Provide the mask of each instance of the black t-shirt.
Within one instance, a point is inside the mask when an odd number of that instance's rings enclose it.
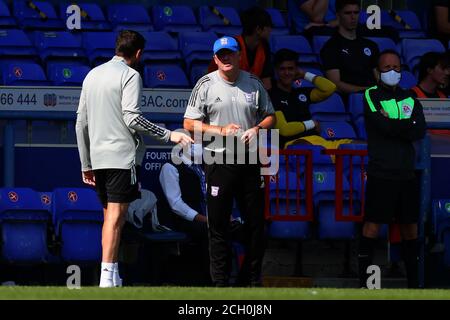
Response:
[[[273,70],[271,60],[271,53],[268,42],[263,40],[261,43],[263,44],[265,53],[265,60],[261,76],[260,77],[261,79],[266,78],[271,78],[273,73]],[[247,47],[246,47],[248,62],[250,66],[253,66],[255,60],[256,54],[256,50],[251,50]]]
[[[277,87],[274,82],[271,89],[268,92],[275,110],[283,113],[287,122],[292,122],[296,121],[300,122],[307,121],[312,119],[309,107],[311,103],[310,95],[313,88],[296,88],[289,92],[284,91]],[[287,137],[280,136],[280,141],[282,146],[287,141],[295,139],[313,134],[313,130],[308,130],[310,131],[303,132],[295,136]]]
[[[340,77],[341,81],[354,85],[361,86],[371,86],[377,84],[373,74],[373,70],[376,66],[379,52],[377,45],[372,41],[366,38],[358,37],[354,40],[350,40],[345,38],[336,32],[324,45],[320,53],[324,70],[338,69],[340,72]]]

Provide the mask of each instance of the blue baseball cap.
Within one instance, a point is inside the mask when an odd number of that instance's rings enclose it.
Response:
[[[213,49],[214,54],[223,49],[227,49],[235,52],[240,50],[239,49],[239,45],[235,38],[227,36],[224,36],[224,37],[217,39],[214,44]]]

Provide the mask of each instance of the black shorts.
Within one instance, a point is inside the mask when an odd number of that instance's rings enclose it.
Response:
[[[134,168],[132,169],[104,169],[94,170],[94,174],[96,183],[96,188],[97,194],[104,208],[106,208],[108,202],[113,203],[129,203],[141,197],[138,180],[137,181],[138,173]]]
[[[417,179],[407,180],[394,180],[379,178],[368,174],[366,188],[365,216],[364,221],[382,224],[388,224],[393,222],[401,224],[408,224],[417,223],[419,219],[420,204],[419,195],[419,184]]]

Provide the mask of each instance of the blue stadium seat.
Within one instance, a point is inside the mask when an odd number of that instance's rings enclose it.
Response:
[[[305,87],[314,88],[315,86],[314,84],[307,80],[303,79],[298,79],[294,82],[293,87],[296,88]],[[302,68],[301,69],[305,71],[310,72],[316,75],[323,76],[323,72],[320,70],[311,66],[305,65],[300,67]]]
[[[190,82],[191,86],[194,87],[198,80],[203,76],[207,74],[208,64],[209,63],[200,63],[192,66],[189,74]]]
[[[150,18],[145,7],[140,4],[109,4],[107,7],[107,16],[109,20],[113,26],[114,31],[118,31],[126,29],[131,29],[137,31],[153,31]]]
[[[354,125],[356,130],[357,138],[361,140],[367,140],[367,135],[365,127],[365,122],[364,117],[361,117],[356,120],[354,120]]]
[[[313,119],[319,121],[350,121],[350,116],[346,111],[342,99],[339,94],[334,93],[325,100],[317,103],[312,103],[310,106],[310,111]]]
[[[50,67],[50,71],[48,75],[49,76],[49,80],[53,81],[54,85],[61,86],[82,86],[84,79],[90,70],[90,67],[82,65],[60,64],[55,64]]]
[[[334,201],[323,201],[318,204],[317,209],[318,213],[317,218],[318,223],[317,230],[317,235],[319,239],[355,239],[356,235],[355,222],[351,222],[335,221],[335,205]],[[344,212],[348,211],[348,203],[344,201]]]
[[[323,138],[331,140],[348,138],[349,139],[355,139],[356,135],[352,127],[349,123],[345,122],[337,122],[339,121],[334,122],[326,121],[328,122],[322,121],[324,122],[320,122],[321,131],[321,135]]]
[[[198,61],[205,63],[206,62],[210,62],[212,58],[213,52],[212,48],[214,43],[217,39],[217,35],[213,32],[184,32],[179,34],[179,47],[181,51],[188,70],[190,69],[192,63]]]
[[[224,35],[228,35],[233,36],[241,34],[242,30],[240,18],[238,13],[235,8],[229,7],[225,7],[215,6],[214,8],[222,15],[226,18],[229,23],[225,24],[224,20],[222,19],[211,10],[212,6],[199,6],[199,23],[202,27],[204,31],[211,31],[216,33],[220,36]]]
[[[382,37],[367,37],[367,39],[371,40],[376,43],[380,52],[384,51],[388,49],[394,50],[398,52],[399,51],[397,46],[395,42],[390,38]]]
[[[288,35],[289,33],[289,29],[285,19],[282,14],[278,9],[274,8],[266,8],[266,10],[269,14],[270,15],[272,20],[273,26],[271,34],[274,35]]]
[[[2,72],[3,82],[4,85],[17,86],[46,86],[51,84],[47,79],[45,74],[42,68],[38,64],[26,62],[21,63],[7,63],[3,64]]]
[[[420,21],[416,14],[412,11],[408,10],[398,10],[395,11],[402,20],[408,24],[412,28],[407,29],[398,22],[391,17],[391,21],[389,24],[393,27],[398,30],[400,39],[407,38],[424,38],[425,34],[423,31]]]
[[[278,215],[297,214],[297,210],[298,208],[302,214],[307,212],[304,203],[305,197],[303,179],[298,179],[295,171],[285,171],[285,166],[280,164],[280,168],[278,172],[278,183],[271,179],[270,188],[270,212],[274,213],[278,211]],[[270,221],[268,228],[268,233],[271,238],[280,239],[305,239],[310,237],[310,229],[309,222],[303,221]],[[297,205],[297,187],[299,187],[301,191],[301,201],[299,209]],[[285,199],[289,199],[288,205]],[[288,178],[288,182],[286,184],[286,177]],[[276,199],[278,194],[278,205]]]
[[[368,156],[362,158],[362,160],[360,156],[353,156],[351,166],[350,165],[350,161],[349,157],[344,157],[344,172],[355,193],[356,197],[353,199],[361,199],[361,164],[364,164],[363,181],[365,186],[367,175],[366,177],[366,173],[368,162]],[[339,146],[339,149],[350,150],[367,150],[367,144],[355,144],[343,144]],[[352,174],[352,180],[350,183],[350,171]]]
[[[146,40],[146,46],[142,57],[142,61],[168,60],[172,61],[181,59],[181,53],[178,49],[178,44],[177,40],[173,38],[166,32],[159,31],[157,32],[146,32],[142,33],[142,34]]]
[[[414,75],[410,72],[405,70],[402,70],[401,75],[402,75],[401,78],[399,85],[404,89],[410,89],[418,84],[418,82]]]
[[[20,30],[12,29],[4,29],[0,31],[0,56],[23,57],[34,57],[37,55],[37,51],[24,31]]]
[[[21,28],[24,29],[55,30],[61,30],[65,28],[65,24],[57,15],[52,4],[50,2],[40,1],[33,1],[19,0],[13,2],[13,11],[14,15],[17,19]]]
[[[56,236],[61,242],[61,251],[60,255],[63,261],[70,262],[100,262],[102,253],[101,240],[103,216],[103,209],[94,190],[85,188],[55,188],[53,192],[52,210]]]
[[[49,257],[48,246],[48,228],[51,223],[51,216],[50,212],[38,193],[29,188],[2,188],[0,191],[2,201],[0,201],[1,250],[3,259],[10,263],[43,263],[47,261]]]
[[[85,32],[82,36],[82,42],[89,60],[92,65],[96,65],[102,62],[108,61],[114,56],[115,50],[116,33],[112,32]]]
[[[152,7],[152,17],[155,29],[159,31],[176,32],[198,32],[202,30],[200,26],[197,23],[196,18],[193,11],[191,7],[178,5],[172,6],[167,6],[157,5]]]
[[[34,43],[43,62],[50,58],[64,58],[81,59],[85,58],[85,53],[81,46],[81,41],[72,34],[68,32],[56,31],[46,31],[48,32],[35,31],[33,35],[34,37]]]
[[[179,65],[173,64],[154,64],[145,66],[144,73],[144,82],[146,87],[155,88],[186,88],[190,87],[189,82],[183,70]]]
[[[17,25],[15,20],[11,15],[10,11],[6,3],[2,0],[0,0],[0,27],[6,27],[11,28],[9,27],[14,27]]]
[[[281,49],[285,48],[290,49],[300,54],[299,62],[305,63],[303,62],[316,63],[317,61],[317,55],[313,52],[311,47],[308,41],[305,37],[298,35],[275,35],[271,37],[271,49],[272,53],[274,53]]]
[[[348,99],[349,105],[349,112],[351,115],[353,121],[361,117],[363,117],[364,113],[364,106],[363,102],[364,96],[362,93],[352,93],[354,94],[350,94]]]
[[[436,237],[436,243],[443,243],[445,248],[444,255],[444,265],[448,267],[450,266],[450,199],[435,199],[432,203],[432,215],[431,220],[433,233]]]
[[[329,40],[331,36],[313,36],[312,42],[313,44],[313,51],[318,55],[320,55],[320,52],[324,44]]]
[[[409,67],[412,72],[414,72],[415,68],[418,64],[422,55],[426,53],[434,51],[437,52],[444,52],[445,48],[439,40],[433,39],[403,39],[401,43],[402,47],[402,51],[404,59],[404,61]]]
[[[101,8],[98,4],[94,3],[75,3],[80,7],[81,13],[81,27],[83,31],[110,31],[112,27],[110,23],[107,21]],[[60,16],[65,22],[69,15],[66,13],[67,7],[71,5],[71,3],[67,4],[60,4]]]

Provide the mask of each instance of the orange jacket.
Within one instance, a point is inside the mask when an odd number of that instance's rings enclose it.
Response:
[[[417,96],[417,98],[428,98],[424,91],[418,86],[416,86],[410,89],[415,92]],[[438,90],[437,89],[437,93],[439,97],[439,98],[443,99],[447,99],[447,97],[442,91]]]
[[[248,60],[247,51],[244,40],[242,36],[237,36],[236,39],[239,42],[241,50],[240,69],[247,71],[259,77],[261,77],[264,65],[267,57],[266,56],[264,46],[262,42],[257,45],[256,54],[254,62],[251,67]],[[217,66],[213,59],[208,67],[208,73],[217,70]]]

